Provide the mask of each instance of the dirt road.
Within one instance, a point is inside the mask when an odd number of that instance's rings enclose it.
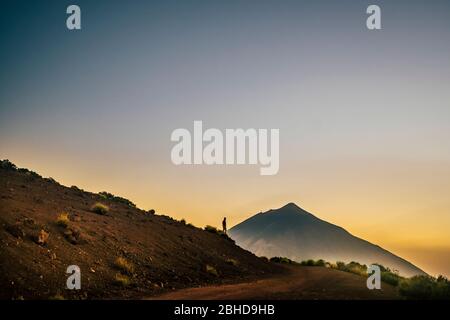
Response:
[[[366,286],[366,279],[360,276],[332,269],[320,267],[311,267],[287,266],[288,271],[284,274],[271,278],[245,283],[184,289],[175,291],[150,298],[158,300],[242,300],[248,299],[252,300],[291,299],[399,299],[394,287],[393,287],[382,282],[382,290],[368,290]]]

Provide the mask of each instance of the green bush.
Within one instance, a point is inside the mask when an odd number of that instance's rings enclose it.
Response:
[[[399,282],[403,279],[398,273],[392,272],[381,272],[381,280],[384,282],[394,286],[398,286]]]
[[[297,264],[296,262],[286,257],[272,257],[271,259],[270,257],[270,262],[278,263],[289,264]]]
[[[213,233],[220,235],[220,233],[218,229],[212,226],[208,225],[206,226],[205,226],[204,230],[208,232]]]
[[[317,260],[309,259],[310,260],[305,260],[301,262],[300,261],[300,265],[305,266],[316,266],[323,267],[327,266],[327,262],[322,259]]]
[[[25,173],[28,177],[29,178],[33,179],[34,178],[43,178],[40,175],[33,171],[29,170],[25,168],[18,168],[17,171],[21,173]]]
[[[130,207],[135,208],[136,206],[133,202],[125,198],[113,195],[113,194],[104,191],[99,193],[98,193],[101,197],[105,199],[114,201],[120,203],[122,203]]]
[[[305,266],[314,266],[314,260],[310,259],[308,260],[304,260],[300,262],[300,265]]]
[[[404,280],[409,280],[399,275],[398,271],[393,271],[389,268],[377,263],[374,263],[380,268],[381,274],[381,280],[385,283],[389,284],[395,287],[399,286],[400,283]],[[366,277],[367,275],[367,266],[353,261],[347,264],[343,262],[337,262],[332,267],[339,270],[352,273]],[[406,284],[403,285],[406,286]]]
[[[91,208],[91,211],[98,214],[103,215],[107,214],[109,211],[109,207],[103,204],[98,202],[99,203],[95,203]]]
[[[18,168],[17,166],[7,159],[3,160],[0,160],[0,168],[7,170],[14,171],[15,171],[26,174],[28,178],[41,178],[41,176],[35,172],[25,168]]]
[[[408,299],[423,300],[428,300],[433,299],[440,300],[444,299],[446,300],[450,299],[450,283],[446,277],[440,276],[437,279],[430,276],[419,275],[421,276],[414,276],[408,279],[402,279],[399,284],[399,293]]]
[[[399,285],[399,293],[404,296],[411,299],[430,299],[432,295],[433,289],[433,281],[431,277],[427,276],[414,276],[414,277],[401,281]]]
[[[53,184],[58,184],[59,186],[59,184],[54,178],[50,177],[46,178],[44,178],[45,180]]]
[[[441,275],[435,279],[435,285],[433,289],[433,298],[436,299],[444,299],[449,300],[450,298],[450,281],[445,277]]]
[[[332,267],[334,268],[338,269],[336,270],[346,271],[345,266],[346,266],[345,262],[339,261],[337,261],[335,265]]]
[[[365,276],[367,275],[367,266],[354,261],[353,261],[346,265],[346,267],[348,271],[349,272]]]
[[[394,286],[398,286],[399,282],[404,278],[399,275],[398,271],[394,271],[389,268],[382,265],[378,263],[374,263],[373,265],[377,265],[380,269],[381,273],[381,280],[384,282]]]
[[[207,264],[205,268],[207,273],[211,274],[217,277],[219,276],[218,272],[217,272],[216,268],[215,268],[212,266]]]
[[[351,262],[347,264],[345,262],[339,261],[335,263],[332,267],[339,270],[356,274],[363,276],[367,276],[367,266],[354,261]]]
[[[1,160],[0,163],[0,167],[4,169],[11,170],[17,170],[17,169],[16,165],[15,165],[7,159],[3,160]]]
[[[322,259],[318,259],[320,260],[315,261],[315,266],[325,267],[327,264],[328,263],[324,260]]]
[[[206,226],[205,226],[204,230],[211,233],[216,234],[226,239],[227,240],[232,242],[235,243],[235,241],[229,237],[226,233],[212,226],[208,225]]]

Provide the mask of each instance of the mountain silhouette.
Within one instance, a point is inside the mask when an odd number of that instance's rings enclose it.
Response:
[[[276,256],[286,257],[296,261],[301,261],[309,259],[323,259],[330,262],[342,261],[347,262],[356,261],[363,264],[368,264],[378,263],[397,271],[404,276],[422,275],[426,273],[407,261],[380,247],[369,242],[354,236],[342,228],[320,219],[293,203],[289,203],[281,208],[257,214],[235,226],[229,230],[229,234],[239,246],[259,256],[271,257]]]

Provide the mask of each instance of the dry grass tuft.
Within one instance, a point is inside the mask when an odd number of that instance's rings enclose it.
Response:
[[[126,275],[120,274],[122,273],[117,273],[114,278],[114,283],[121,286],[126,287],[130,285],[131,283],[131,282],[130,278]]]
[[[59,214],[56,219],[56,224],[60,226],[65,228],[68,227],[68,226],[70,222],[68,213],[64,212],[63,212]]]
[[[124,273],[129,274],[131,275],[134,271],[134,265],[126,259],[123,257],[118,257],[115,261],[115,266]]]
[[[109,207],[101,203],[97,202],[91,207],[91,211],[98,214],[102,215],[106,215],[109,211]]]
[[[217,268],[215,268],[212,266],[207,264],[206,267],[206,272],[218,277],[219,275],[216,269]]]

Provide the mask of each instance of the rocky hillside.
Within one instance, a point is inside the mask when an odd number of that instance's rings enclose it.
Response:
[[[66,187],[49,178],[44,178],[29,170],[16,168],[11,162],[3,160],[0,166],[0,284],[0,298],[7,299],[66,298],[123,298],[149,296],[180,288],[200,286],[215,283],[229,283],[260,278],[280,271],[279,267],[267,262],[240,248],[226,236],[200,229],[169,217],[138,209],[128,200],[105,193],[97,194],[84,191],[76,187]],[[81,270],[81,290],[66,290],[67,277],[66,270],[69,265],[78,265]]]

